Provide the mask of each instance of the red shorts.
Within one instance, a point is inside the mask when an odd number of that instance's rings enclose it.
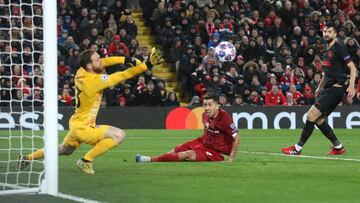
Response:
[[[197,138],[197,139],[184,143],[175,147],[174,150],[176,153],[191,150],[195,151],[196,155],[196,161],[223,161],[224,159],[224,157],[218,152],[212,149],[208,148],[203,145],[202,140],[201,138]]]

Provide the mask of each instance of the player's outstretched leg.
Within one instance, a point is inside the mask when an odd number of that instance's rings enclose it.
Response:
[[[155,157],[146,156],[140,155],[136,155],[135,159],[137,163],[138,162],[173,162],[180,161],[178,153],[168,153]]]
[[[330,141],[333,145],[332,149],[330,150],[329,155],[338,155],[343,154],[345,153],[345,149],[338,139],[335,135],[333,129],[325,122],[325,118],[321,119],[319,119],[316,123],[316,125],[325,137],[330,140]]]
[[[187,161],[197,161],[196,152],[192,150],[190,150],[186,151],[177,153],[173,152],[167,153],[156,157],[152,157],[140,155],[136,155],[135,157],[135,161],[138,162],[168,162]]]
[[[18,157],[17,170],[21,170],[19,171],[26,169],[26,168],[30,163],[33,160],[43,159],[44,157],[44,148],[37,150],[34,152],[30,154],[24,156],[20,155]],[[73,153],[76,149],[75,147],[69,146],[62,144],[61,143],[58,147],[58,154],[61,155],[69,155]]]
[[[306,122],[301,134],[300,139],[295,145],[283,148],[281,150],[284,154],[291,155],[300,155],[303,147],[311,135],[314,129],[315,123],[316,120],[321,116],[321,112],[314,106],[312,106],[308,112]]]
[[[90,151],[86,153],[84,157],[80,159],[76,162],[77,167],[82,171],[86,173],[91,175],[95,173],[94,169],[93,168],[93,160],[97,157],[118,145],[123,141],[125,137],[125,133],[123,130],[113,127],[109,127],[105,133],[104,138],[95,145],[94,146]]]
[[[29,161],[28,156],[23,156],[19,155],[18,157],[17,170],[19,171],[24,170],[30,163],[30,159]]]
[[[43,159],[44,157],[44,148],[37,150],[34,152],[30,154],[24,156],[20,155],[19,154],[18,159],[17,170],[19,170],[20,171],[25,169],[30,163],[32,160]]]

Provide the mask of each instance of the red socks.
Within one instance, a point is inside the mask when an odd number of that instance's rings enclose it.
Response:
[[[174,162],[179,161],[179,157],[177,153],[168,153],[157,157],[153,157],[151,158],[151,162]]]

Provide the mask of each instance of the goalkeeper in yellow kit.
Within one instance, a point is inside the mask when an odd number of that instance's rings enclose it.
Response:
[[[96,119],[102,99],[103,90],[107,88],[118,84],[123,81],[134,77],[146,71],[149,63],[156,64],[161,62],[161,56],[157,53],[155,48],[153,48],[150,55],[150,61],[143,63],[136,59],[128,57],[117,57],[101,58],[97,52],[92,50],[87,50],[81,53],[79,62],[81,66],[77,72],[75,77],[76,97],[76,108],[75,112],[71,117],[69,121],[69,129],[68,133],[64,139],[62,144],[59,145],[59,155],[70,155],[83,143],[93,145],[93,148],[85,154],[83,158],[79,159],[76,164],[79,169],[88,174],[94,174],[93,161],[96,157],[102,154],[121,143],[125,137],[125,131],[108,125],[96,125]],[[31,160],[42,159],[44,156],[44,150],[40,149],[26,156],[19,156],[18,169],[22,170],[29,164]],[[121,72],[117,72],[110,75],[106,74],[105,67],[117,64],[131,64],[133,67]]]

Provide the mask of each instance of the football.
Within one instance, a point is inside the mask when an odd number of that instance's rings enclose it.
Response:
[[[215,53],[219,60],[219,61],[224,62],[229,62],[234,60],[236,56],[236,50],[235,46],[231,43],[227,41],[222,41],[224,42],[220,42],[215,48]]]

